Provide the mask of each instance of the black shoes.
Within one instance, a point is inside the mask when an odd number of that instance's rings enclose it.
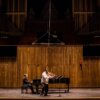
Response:
[[[44,96],[49,96],[46,94],[44,94]]]
[[[39,95],[48,96],[47,94],[41,93],[39,93],[41,94]]]

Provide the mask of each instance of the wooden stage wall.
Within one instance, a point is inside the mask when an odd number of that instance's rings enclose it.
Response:
[[[48,47],[44,46],[18,46],[17,49],[17,55],[16,59],[10,58],[5,58],[1,59],[0,57],[0,87],[4,87],[11,88],[20,87],[22,83],[23,74],[28,73],[30,81],[31,80],[41,78],[41,74],[44,68],[47,66],[49,70],[57,75],[60,75],[71,78],[70,79],[70,87],[100,87],[100,59],[90,59],[92,58],[87,59],[83,59],[83,55],[82,50],[83,46],[81,45],[68,45],[64,46],[52,46]],[[80,65],[80,61],[82,61],[82,70],[80,66]],[[51,85],[51,87],[58,87],[55,85]],[[63,83],[62,86],[63,87],[64,87]]]

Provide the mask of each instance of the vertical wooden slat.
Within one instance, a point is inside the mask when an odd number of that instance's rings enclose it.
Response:
[[[7,0],[7,11],[8,13],[10,8],[9,7],[9,0]]]
[[[12,8],[13,6],[12,10],[13,8],[13,14],[14,12],[14,7],[15,9],[14,5],[15,7],[15,2],[14,1],[16,0],[13,0],[13,4]],[[12,21],[14,24],[14,17],[16,16],[12,15]]]
[[[27,0],[25,0],[25,17],[27,17]]]
[[[73,12],[75,11],[75,6],[74,8],[75,2],[75,0],[72,0],[72,12],[73,18],[74,16]]]
[[[18,20],[17,24],[19,29],[20,27],[20,15],[18,14],[18,17],[17,15]],[[19,2],[20,4],[19,0],[18,1],[18,13],[21,12],[20,11],[20,7],[19,6],[20,5]]]

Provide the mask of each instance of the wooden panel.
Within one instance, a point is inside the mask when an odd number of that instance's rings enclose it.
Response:
[[[22,83],[23,74],[28,73],[29,79],[30,81],[34,79],[38,79],[41,78],[41,74],[45,67],[48,67],[48,70],[56,74],[57,75],[61,75],[66,77],[70,77],[71,82],[70,83],[70,87],[100,87],[100,65],[100,61],[99,57],[98,59],[84,58],[83,60],[82,50],[82,46],[80,45],[68,45],[64,46],[59,46],[55,47],[53,46],[49,47],[41,46],[40,47],[36,46],[35,47],[31,46],[18,46],[17,49],[17,57],[16,59],[6,58],[0,59],[0,87],[9,87],[7,88],[14,87],[20,87]],[[59,85],[50,85],[50,87],[59,87]],[[80,61],[82,61],[82,69],[80,66]],[[62,88],[66,86],[62,84],[61,85]]]
[[[72,0],[73,8],[74,6],[72,13],[73,13],[73,17],[75,21],[75,30],[78,31],[78,30],[86,25],[91,17],[89,16],[92,16],[95,12],[94,13],[95,7],[95,2],[97,1],[89,0]]]
[[[8,6],[7,9],[8,7],[7,11],[8,9],[7,13],[8,17],[10,14],[10,18],[12,22],[16,27],[17,25],[17,28],[23,31],[24,31],[24,23],[25,25],[24,21],[25,23],[25,18],[27,14],[27,0],[14,0],[10,1],[12,0],[7,0],[8,5],[6,6]]]

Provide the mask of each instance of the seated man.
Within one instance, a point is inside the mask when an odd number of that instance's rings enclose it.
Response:
[[[31,90],[33,94],[34,92],[33,87],[31,82],[29,82],[28,78],[28,74],[24,74],[23,82],[22,91],[23,93],[23,89],[26,89],[26,94],[28,90],[29,87]]]

